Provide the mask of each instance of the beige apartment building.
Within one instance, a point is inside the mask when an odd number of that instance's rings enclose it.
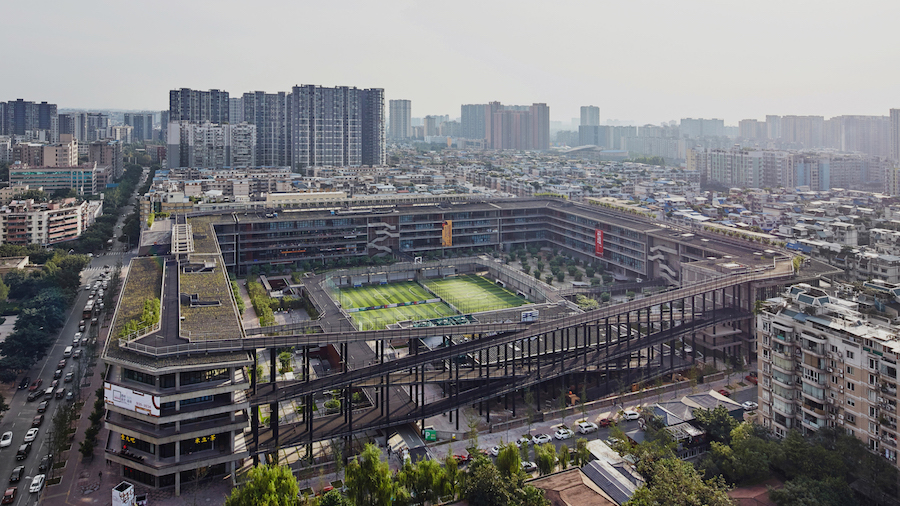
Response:
[[[897,465],[897,364],[900,359],[900,327],[885,318],[869,317],[860,312],[859,302],[843,299],[806,284],[799,284],[789,288],[781,298],[769,300],[757,317],[759,372],[759,412],[762,424],[781,438],[792,428],[808,434],[824,427],[837,427],[865,442],[871,450]]]

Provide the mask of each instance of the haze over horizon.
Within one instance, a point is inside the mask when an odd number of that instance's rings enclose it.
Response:
[[[900,4],[870,1],[847,3],[801,1],[786,3],[769,0],[737,4],[698,0],[677,3],[643,2],[549,4],[532,0],[512,2],[461,2],[424,7],[413,0],[357,1],[308,6],[292,2],[264,0],[249,4],[232,0],[163,1],[151,4],[105,1],[79,3],[51,0],[39,3],[17,2],[6,6],[0,39],[6,49],[5,68],[17,70],[0,85],[0,100],[49,101],[63,108],[165,110],[170,88],[223,89],[235,97],[249,91],[289,91],[294,84],[339,85],[385,89],[385,99],[412,99],[413,117],[441,114],[459,117],[461,104],[499,101],[505,104],[548,103],[553,121],[569,122],[584,104],[599,106],[601,120],[616,119],[655,124],[687,117],[722,118],[730,126],[745,118],[765,119],[765,115],[887,115],[890,108],[900,106],[900,69],[891,63],[900,60],[900,47],[891,39]]]

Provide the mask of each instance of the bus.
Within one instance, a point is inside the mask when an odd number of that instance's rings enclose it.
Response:
[[[94,299],[89,299],[86,304],[83,311],[82,318],[89,321],[93,317],[94,307]]]

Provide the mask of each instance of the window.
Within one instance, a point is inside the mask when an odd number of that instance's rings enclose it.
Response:
[[[848,359],[853,359],[854,357],[854,352],[849,350],[846,353]]]
[[[869,384],[876,384],[877,382],[877,378],[875,375],[869,374]]]
[[[846,401],[847,405],[853,407],[855,406],[855,402],[852,398],[848,398]]]
[[[846,369],[846,373],[849,375],[853,375],[853,367],[849,366],[847,366]]]
[[[869,358],[869,368],[873,370],[878,370],[878,361],[875,359]]]
[[[846,417],[846,422],[851,424],[855,424],[855,415],[851,414],[847,414]]]
[[[855,391],[855,384],[852,383],[848,381],[847,384],[847,389],[851,391]]]

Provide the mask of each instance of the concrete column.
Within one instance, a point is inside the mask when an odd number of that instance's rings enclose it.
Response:
[[[180,373],[176,373],[178,372],[174,373],[175,381],[175,386],[176,392],[179,392],[180,390]]]
[[[175,462],[176,464],[180,463],[180,441],[175,441]],[[176,479],[176,484],[177,482],[177,477]]]
[[[176,472],[175,475],[175,494],[176,496],[180,496],[180,484],[181,486],[180,479],[180,472]]]

